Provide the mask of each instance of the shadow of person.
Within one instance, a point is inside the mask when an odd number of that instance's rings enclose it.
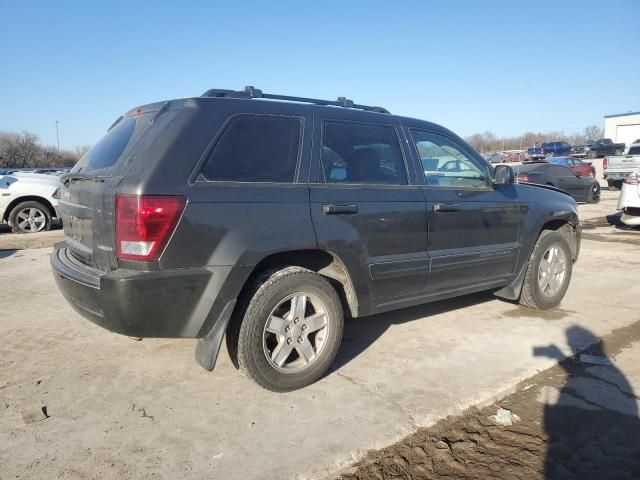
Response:
[[[534,353],[562,360],[560,365],[566,372],[564,383],[560,390],[550,387],[543,387],[541,401],[545,401],[544,414],[544,427],[548,440],[545,462],[545,476],[546,480],[585,479],[640,479],[640,420],[638,416],[639,397],[635,395],[630,382],[614,364],[604,365],[583,362],[572,357],[567,359],[556,346],[534,348]],[[566,333],[568,342],[574,353],[585,349],[588,345],[592,345],[588,350],[589,354],[596,357],[605,357],[605,345],[588,330],[579,326],[571,326]]]

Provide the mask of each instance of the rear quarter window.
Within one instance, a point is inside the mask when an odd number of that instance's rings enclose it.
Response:
[[[271,115],[258,115],[242,114],[231,119],[217,141],[208,157],[200,175],[204,180],[213,181],[261,182],[292,183],[295,179],[300,147],[302,119],[298,117]]]
[[[130,141],[136,126],[136,118],[129,118],[122,121],[114,127],[80,159],[71,172],[78,173],[108,173],[108,170],[116,164]]]

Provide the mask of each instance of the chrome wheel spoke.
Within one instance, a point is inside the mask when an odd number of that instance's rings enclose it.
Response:
[[[325,313],[319,313],[309,317],[304,320],[304,324],[307,328],[306,330],[307,334],[319,330],[327,325],[327,317]]]
[[[284,336],[285,334],[285,329],[288,324],[288,322],[281,318],[273,315],[268,319],[265,329],[269,332],[279,335]]]
[[[305,364],[307,364],[312,361],[316,353],[314,349],[308,340],[309,339],[305,339],[300,343],[296,344],[296,349],[301,358],[304,360]]]
[[[282,340],[274,350],[271,356],[272,361],[277,365],[281,367],[291,354],[294,345],[288,343],[286,340]]]
[[[302,294],[294,296],[291,300],[291,307],[290,314],[291,318],[296,319],[294,318],[303,319],[305,316],[307,300],[307,296]]]

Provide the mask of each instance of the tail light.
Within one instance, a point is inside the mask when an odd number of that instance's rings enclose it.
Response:
[[[607,169],[608,167],[608,159],[606,156],[603,160],[603,169]]]
[[[116,197],[115,212],[115,226],[117,250],[117,258],[122,259],[144,261],[153,261],[158,259],[173,232],[184,209],[186,203],[184,197],[178,196],[119,195]]]
[[[518,182],[522,182],[526,183],[529,182],[529,178],[528,175],[524,174],[518,174],[517,177]]]
[[[636,173],[638,174],[633,174],[626,177],[623,182],[626,184],[633,185],[640,185],[640,173]]]

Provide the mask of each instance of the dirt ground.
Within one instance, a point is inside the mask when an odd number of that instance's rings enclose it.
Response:
[[[370,452],[351,472],[341,476],[340,480],[423,479],[499,479],[503,480],[568,479],[640,479],[640,421],[637,410],[638,397],[615,367],[604,367],[582,362],[578,353],[519,385],[517,392],[483,409],[471,408],[463,416],[450,417],[427,429],[422,429],[404,440],[383,450]],[[600,357],[614,357],[634,343],[640,347],[640,321],[630,326],[617,330],[587,350],[588,354]],[[499,426],[487,417],[496,413],[498,407],[510,410],[522,419],[511,426]],[[586,389],[585,382],[591,383]]]

